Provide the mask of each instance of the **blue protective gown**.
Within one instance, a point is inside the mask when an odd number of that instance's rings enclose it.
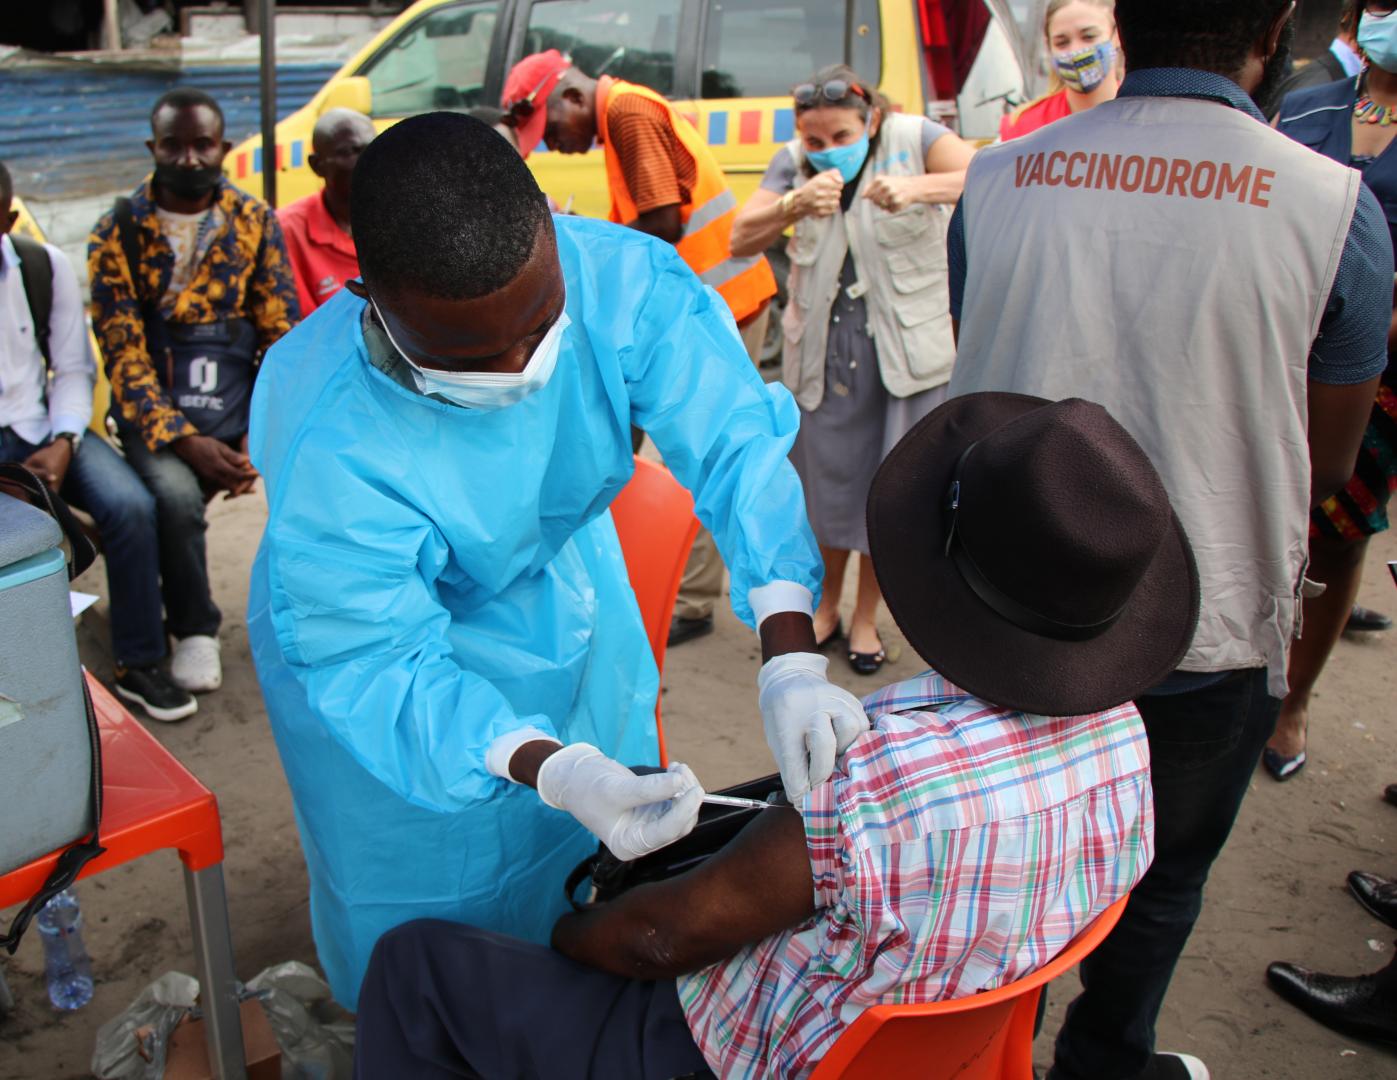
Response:
[[[344,290],[271,349],[258,379],[252,411],[250,452],[267,485],[270,514],[253,573],[248,613],[251,644],[272,727],[292,791],[311,882],[311,916],[319,957],[338,1001],[352,1010],[372,947],[381,933],[414,917],[445,917],[544,943],[564,904],[563,877],[597,843],[570,815],[547,807],[532,790],[490,775],[483,758],[495,737],[526,725],[588,743],[627,763],[655,762],[657,673],[607,507],[633,472],[629,426],[645,428],[695,501],[732,574],[732,606],[750,626],[749,588],[782,579],[817,589],[820,562],[789,453],[799,414],[784,388],[765,385],[752,367],[722,299],[699,283],[672,248],[632,230],[577,218],[555,220],[571,320],[553,378],[541,391],[504,410],[473,412],[413,394],[369,363],[361,325],[363,302]]]

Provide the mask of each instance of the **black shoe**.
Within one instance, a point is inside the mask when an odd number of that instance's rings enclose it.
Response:
[[[118,669],[115,688],[118,695],[141,706],[152,719],[164,722],[172,722],[184,719],[194,714],[199,706],[192,694],[176,686],[160,668],[152,666],[144,668]]]
[[[1344,633],[1348,634],[1357,633],[1374,633],[1388,631],[1393,627],[1393,621],[1388,615],[1354,604],[1344,628]]]
[[[1268,747],[1263,750],[1262,759],[1263,766],[1270,776],[1278,782],[1284,782],[1296,776],[1305,766],[1307,759],[1306,752],[1302,750],[1298,755],[1292,757],[1283,755]]]
[[[853,671],[857,674],[867,676],[876,674],[883,665],[886,659],[886,652],[881,649],[874,653],[859,653],[851,651],[848,654],[848,660]]]
[[[1347,880],[1351,892],[1361,905],[1372,915],[1393,928],[1397,928],[1397,882],[1368,872],[1354,871],[1349,874]]]
[[[1210,1080],[1210,1072],[1201,1060],[1191,1055],[1174,1053],[1155,1053],[1144,1071],[1138,1075],[1137,1080]]]
[[[1273,962],[1267,969],[1267,981],[1275,992],[1324,1026],[1348,1036],[1397,1047],[1397,989],[1391,967],[1375,974],[1347,977],[1318,973],[1297,965]]]
[[[672,647],[706,635],[712,632],[714,628],[714,617],[710,615],[705,617],[696,619],[689,619],[676,616],[672,618],[671,625],[667,641],[668,646]]]

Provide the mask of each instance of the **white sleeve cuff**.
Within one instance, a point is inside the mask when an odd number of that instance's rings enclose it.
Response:
[[[766,618],[774,614],[784,612],[796,612],[813,617],[813,594],[808,588],[791,581],[776,581],[749,590],[748,598],[758,630]]]
[[[516,751],[524,744],[535,741],[548,741],[563,745],[555,736],[534,727],[523,727],[498,736],[488,747],[485,758],[486,768],[491,774],[511,782],[516,782],[509,772],[509,762]]]

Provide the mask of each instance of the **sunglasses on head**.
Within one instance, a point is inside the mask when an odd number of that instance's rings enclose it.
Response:
[[[803,110],[821,105],[836,105],[846,101],[851,96],[857,97],[867,102],[871,100],[867,91],[858,84],[842,79],[834,79],[822,84],[809,83],[798,85],[793,89],[792,94],[796,107]]]
[[[515,101],[508,103],[505,107],[505,114],[500,121],[503,125],[516,129],[528,121],[538,108],[535,99],[547,82],[555,77],[556,72],[550,72],[525,96]]]

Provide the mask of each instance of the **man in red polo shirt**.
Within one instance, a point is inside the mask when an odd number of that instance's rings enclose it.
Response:
[[[377,134],[369,118],[351,109],[330,109],[317,120],[312,137],[312,152],[308,160],[312,171],[324,180],[324,189],[279,209],[277,216],[284,234],[300,302],[303,318],[335,294],[347,280],[359,276],[358,260],[350,226],[351,177],[360,153]]]

